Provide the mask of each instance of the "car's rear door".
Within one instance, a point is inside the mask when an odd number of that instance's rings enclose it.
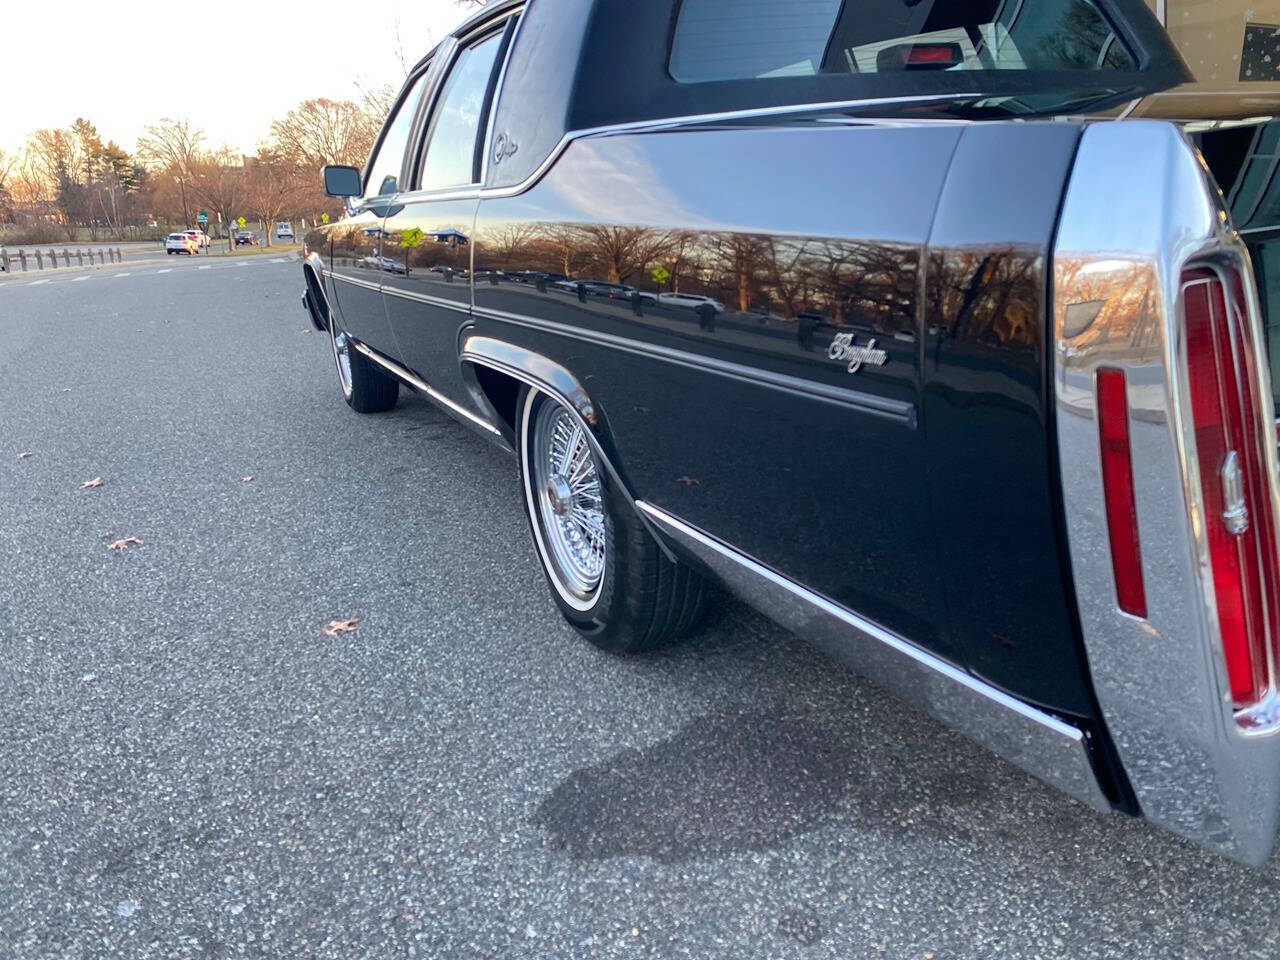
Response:
[[[408,83],[388,118],[366,168],[364,196],[352,204],[353,212],[328,232],[331,242],[329,272],[331,290],[341,321],[348,334],[385,354],[396,356],[395,346],[381,301],[380,288],[383,272],[383,249],[382,224],[391,202],[398,191],[405,155],[417,109],[428,86],[431,73],[430,66],[425,63]]]
[[[516,16],[509,9],[458,38],[446,52],[447,62],[429,110],[419,119],[420,146],[412,165],[412,189],[397,195],[382,226],[384,268],[381,288],[386,314],[403,364],[450,402],[474,411],[474,402],[464,387],[458,364],[459,331],[471,321],[471,237],[479,193],[488,114],[491,99]]]

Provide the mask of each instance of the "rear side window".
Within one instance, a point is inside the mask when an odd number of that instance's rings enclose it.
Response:
[[[461,51],[442,89],[432,118],[422,170],[420,189],[429,190],[471,184],[473,179],[477,140],[481,134],[480,127],[487,93],[503,35],[497,33]]]
[[[429,71],[424,71],[413,83],[408,93],[397,105],[389,120],[366,179],[366,197],[381,196],[395,193],[400,189],[398,182],[405,151],[417,106],[422,97]]]
[[[910,71],[1130,71],[1136,69],[1134,57],[1092,0],[746,0],[682,0],[668,62],[671,76],[682,83],[840,74],[880,74]]]

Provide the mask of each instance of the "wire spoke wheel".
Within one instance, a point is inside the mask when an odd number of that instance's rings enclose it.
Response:
[[[557,581],[567,599],[576,606],[588,606],[598,593],[603,578],[606,554],[606,533],[603,497],[597,462],[586,433],[567,409],[553,402],[543,402],[537,411],[530,440],[531,491],[535,501],[547,558]]]

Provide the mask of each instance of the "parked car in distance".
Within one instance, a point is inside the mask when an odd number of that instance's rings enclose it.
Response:
[[[245,245],[257,245],[259,241],[256,233],[248,231],[237,231],[234,236],[234,242],[236,246]]]
[[[725,305],[712,297],[680,293],[659,293],[656,298],[659,305],[695,309],[702,307],[711,309],[718,313],[725,312]]]
[[[209,244],[209,237],[201,230],[187,230],[183,233],[192,238],[195,242],[198,249],[205,249]]]
[[[1194,79],[1145,0],[950,0],[796,4],[786,0],[491,0],[412,70],[365,168],[325,167],[325,192],[345,199],[347,216],[304,237],[303,304],[331,342],[340,395],[356,413],[388,411],[408,386],[515,457],[533,551],[558,611],[587,641],[616,654],[645,651],[694,629],[711,583],[718,583],[946,724],[1094,809],[1138,816],[1250,864],[1265,861],[1280,825],[1280,485],[1272,369],[1280,369],[1280,119],[1269,26],[1237,30],[1245,3],[1197,4],[1213,27],[1215,70],[1255,71],[1246,97]],[[642,295],[626,282],[661,278],[682,294]],[[405,276],[361,268],[384,255],[407,263]],[[470,242],[448,248],[427,238],[458,235]],[[430,271],[448,262],[452,286]]]
[[[290,223],[283,222],[276,224],[275,235],[276,239],[286,239],[292,241],[294,238],[294,232]]]
[[[193,255],[199,252],[199,245],[195,238],[184,232],[168,234],[165,244],[166,253],[170,255],[183,253]]]

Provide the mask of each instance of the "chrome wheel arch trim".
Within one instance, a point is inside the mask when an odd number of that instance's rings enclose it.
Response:
[[[980,680],[879,625],[788,578],[755,559],[646,501],[638,501],[636,506],[663,534],[699,560],[730,590],[758,610],[893,693],[1029,773],[1101,812],[1113,809],[1099,781],[1085,733],[1077,727],[1025,703]]]
[[[1181,273],[1188,262],[1227,258],[1244,267],[1256,348],[1263,342],[1248,259],[1198,153],[1174,123],[1132,120],[1086,126],[1065,197],[1054,249],[1052,352],[1055,430],[1072,576],[1090,676],[1106,725],[1142,812],[1155,823],[1244,862],[1260,864],[1271,850],[1280,816],[1280,733],[1274,693],[1267,716],[1254,716],[1248,729],[1233,711],[1216,627],[1212,577],[1202,533],[1199,477],[1187,401],[1185,329],[1181,319]],[[1140,548],[1149,609],[1144,619],[1122,612],[1117,605],[1105,516],[1094,384],[1097,367],[1106,364],[1126,371]],[[1083,329],[1067,329],[1067,311],[1073,304],[1100,301],[1105,305]],[[1266,444],[1273,505],[1279,502],[1275,445]],[[1269,390],[1264,389],[1265,416],[1272,419]]]
[[[477,334],[468,334],[461,344],[460,361],[464,379],[477,402],[496,425],[500,423],[505,444],[515,450],[519,441],[501,413],[494,408],[488,395],[476,377],[474,368],[478,366],[493,370],[550,396],[567,409],[583,429],[600,466],[608,480],[628,503],[636,503],[637,499],[616,465],[610,451],[611,441],[604,434],[600,412],[577,377],[562,365],[544,355],[509,342]],[[654,537],[665,556],[674,563],[678,560],[645,512],[637,508],[637,516]],[[517,422],[522,412],[517,410],[515,414]]]

